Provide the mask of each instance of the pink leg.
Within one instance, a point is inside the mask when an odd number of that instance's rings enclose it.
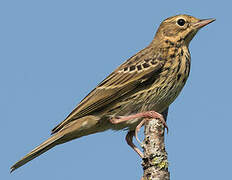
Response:
[[[143,153],[141,152],[139,148],[134,145],[133,140],[133,136],[135,135],[135,131],[129,131],[126,136],[126,140],[128,145],[142,158],[144,157]]]
[[[152,118],[150,119],[156,118],[160,119],[164,126],[167,130],[168,132],[168,127],[162,115],[154,111],[149,111],[145,112],[139,113],[133,115],[125,116],[121,116],[110,119],[110,121],[112,124],[116,124],[124,122],[132,119],[139,118]]]
[[[150,120],[146,118],[147,119],[143,119],[137,126],[135,130],[135,135],[134,135],[138,143],[141,144],[141,142],[138,137],[138,132],[139,132],[141,128],[147,120]]]
[[[167,134],[168,132],[168,127],[162,115],[154,111],[148,111],[146,112],[139,113],[132,115],[126,116],[122,116],[110,119],[110,121],[112,124],[116,124],[124,122],[132,119],[139,118],[145,118],[147,119],[143,119],[137,126],[132,137],[131,138],[130,132],[127,134],[126,139],[128,144],[142,157],[141,154],[142,152],[133,144],[132,139],[134,135],[136,139],[141,145],[141,143],[138,137],[138,133],[141,127],[144,125],[145,121],[150,120],[147,118],[152,118],[150,119],[156,118],[160,119],[162,123],[167,130]]]

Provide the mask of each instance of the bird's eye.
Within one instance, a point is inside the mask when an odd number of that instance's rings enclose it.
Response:
[[[180,26],[184,26],[185,22],[186,23],[184,19],[178,19],[177,24]]]

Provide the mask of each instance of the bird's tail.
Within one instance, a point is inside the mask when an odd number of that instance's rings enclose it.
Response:
[[[100,132],[110,128],[104,125],[104,124],[100,126],[99,117],[90,115],[91,116],[86,116],[79,119],[77,119],[71,122],[65,126],[58,132],[45,141],[17,162],[11,167],[11,172],[22,166],[28,162],[42,154],[57,145],[60,144],[67,142],[80,137],[99,132]]]
[[[60,139],[64,136],[60,133],[58,133],[54,135],[45,141],[34,149],[20,160],[14,164],[11,168],[11,171],[9,172],[12,172],[18,168],[22,166],[33,159],[45,152],[52,148],[53,147],[59,144],[59,139]]]

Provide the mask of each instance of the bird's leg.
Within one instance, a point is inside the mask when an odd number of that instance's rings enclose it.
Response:
[[[142,158],[144,157],[143,153],[141,152],[139,148],[134,145],[133,140],[133,136],[135,136],[135,131],[129,131],[126,136],[126,141],[129,146]]]
[[[139,118],[144,118],[137,126],[135,130],[134,135],[137,141],[141,144],[141,143],[138,137],[138,133],[140,129],[144,124],[147,120],[156,118],[160,119],[160,120],[164,126],[167,130],[168,133],[168,127],[164,118],[163,115],[160,114],[154,111],[148,111],[146,112],[138,113],[133,115],[125,116],[115,117],[110,119],[110,121],[112,124],[116,124],[124,122],[132,119]],[[131,140],[131,144],[127,143],[139,154],[134,148],[133,146],[135,146]]]
[[[144,125],[147,120],[150,120],[147,118],[145,118],[136,126],[135,133],[134,135],[138,143],[141,144],[141,142],[138,137],[138,133],[143,125]]]
[[[132,119],[139,118],[145,118],[156,119],[156,118],[160,119],[162,123],[167,130],[168,132],[168,127],[164,119],[163,115],[160,114],[154,111],[145,111],[147,112],[143,112],[127,116],[122,116],[111,118],[110,121],[112,124],[118,124]]]

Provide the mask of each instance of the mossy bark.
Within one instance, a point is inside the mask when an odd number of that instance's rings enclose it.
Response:
[[[158,119],[154,119],[150,120],[147,120],[145,124],[144,135],[145,133],[145,138],[142,145],[144,152],[144,156],[142,164],[144,170],[144,174],[142,178],[142,180],[170,180],[170,174],[168,170],[168,164],[167,153],[165,149],[164,138],[164,130],[165,132],[164,126],[160,120]]]

